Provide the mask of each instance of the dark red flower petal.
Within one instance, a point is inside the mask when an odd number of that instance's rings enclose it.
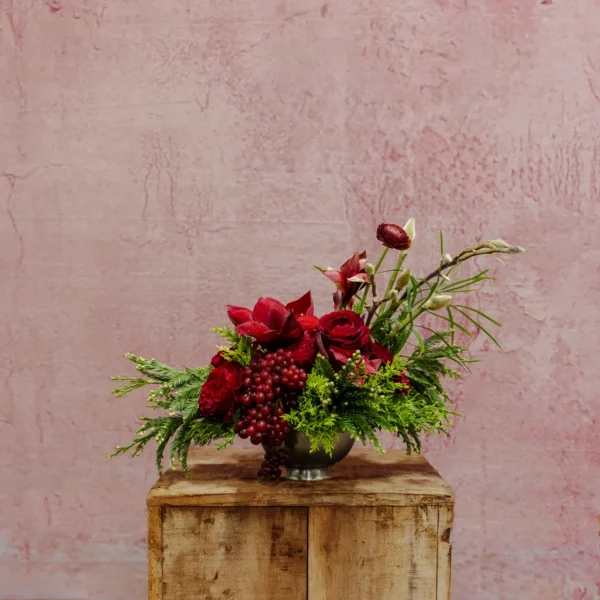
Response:
[[[309,290],[308,292],[296,300],[291,302],[286,305],[286,308],[291,311],[296,318],[307,315],[314,316],[314,305],[311,293]]]
[[[227,362],[223,357],[223,353],[224,352],[220,351],[218,353],[214,355],[210,362],[210,365],[214,367],[218,367],[223,365]]]
[[[237,306],[227,305],[227,313],[230,319],[234,325],[238,325],[244,323],[253,319],[251,310],[247,308]]]
[[[328,349],[333,358],[343,364],[347,363],[352,356],[355,351],[354,349],[350,349],[341,347],[340,346],[330,345]]]
[[[239,325],[238,324],[237,330],[240,335],[247,335],[253,337],[260,342],[269,342],[278,337],[278,333],[265,325],[265,324],[254,321],[250,321]]]
[[[207,417],[217,415],[224,415],[229,411],[234,399],[233,391],[230,385],[230,376],[224,367],[218,367],[211,371],[202,387],[199,398],[199,411],[202,416]]]
[[[276,332],[281,332],[286,324],[287,320],[291,313],[283,304],[274,298],[266,297],[260,297],[253,309],[252,315],[254,320],[265,325],[270,329]]]
[[[384,363],[389,363],[393,361],[394,356],[391,351],[386,348],[378,342],[373,342],[371,349],[373,355],[379,359]]]
[[[328,268],[329,269],[319,269],[336,287],[340,292],[344,290],[346,285],[346,278],[341,271]]]
[[[305,315],[296,318],[296,319],[303,329],[304,331],[308,331],[313,330],[318,326],[319,318],[313,315]]]
[[[303,328],[293,315],[290,313],[287,320],[285,324],[279,333],[279,339],[282,341],[290,341],[295,340],[302,337],[303,333]]]
[[[313,362],[317,353],[317,349],[315,337],[316,337],[316,331],[314,330],[310,332],[305,332],[302,338],[293,344],[287,347],[287,350],[292,352],[292,356],[297,363],[303,365],[308,364]]]
[[[359,253],[357,252],[340,267],[340,271],[347,279],[356,275],[364,268],[366,260],[366,251]]]

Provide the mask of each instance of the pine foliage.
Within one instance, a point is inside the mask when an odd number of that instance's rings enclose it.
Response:
[[[166,415],[153,418],[149,417],[142,417],[140,426],[130,444],[117,447],[111,457],[130,452],[135,456],[139,455],[153,438],[156,443],[156,462],[158,470],[162,472],[165,452],[170,442],[169,461],[172,466],[179,463],[187,474],[187,455],[191,445],[207,445],[217,440],[233,440],[233,424],[224,423],[219,419],[198,419],[198,399],[203,385],[212,367],[178,370],[167,366],[153,359],[145,359],[128,353],[127,358],[136,364],[136,368],[146,378],[130,377],[115,377],[111,379],[125,383],[121,387],[111,390],[116,397],[122,397],[131,392],[146,386],[154,386],[147,396],[147,403],[149,408],[167,411]]]

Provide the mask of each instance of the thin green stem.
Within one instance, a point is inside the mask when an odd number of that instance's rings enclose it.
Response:
[[[377,273],[385,258],[389,250],[386,246],[384,250],[378,260],[374,268],[374,273],[373,278]],[[359,314],[362,314],[366,301],[369,292],[370,284],[367,284],[363,295],[360,301],[359,307],[360,311]]]
[[[374,272],[375,274],[377,273],[387,254],[389,250],[386,246],[375,266]]]
[[[398,258],[395,269],[393,271],[387,286],[386,291],[384,297],[387,297],[393,288],[398,274],[401,268],[406,256],[406,251],[401,251]]]

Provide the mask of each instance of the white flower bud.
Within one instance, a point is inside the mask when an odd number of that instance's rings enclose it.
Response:
[[[442,264],[445,265],[449,264],[453,260],[451,256],[451,255],[446,253],[446,254],[443,255],[442,260]]]
[[[411,274],[411,270],[409,267],[400,271],[397,277],[395,285],[395,290],[402,290],[408,283],[410,279]]]
[[[412,244],[414,241],[416,233],[415,224],[415,220],[414,218],[410,218],[407,222],[403,228],[406,233],[410,239]]]
[[[436,294],[426,301],[423,307],[426,310],[435,311],[446,307],[450,305],[452,301],[452,296],[448,295]]]
[[[525,252],[525,249],[519,246],[511,245],[501,239],[487,241],[483,244],[484,246],[497,251],[510,254],[516,254],[520,253]]]

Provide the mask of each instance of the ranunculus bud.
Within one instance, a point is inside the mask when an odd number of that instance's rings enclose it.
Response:
[[[396,280],[395,287],[396,290],[402,290],[408,283],[410,281],[411,271],[410,267],[409,267],[399,272]]]
[[[446,307],[450,305],[452,301],[452,296],[446,295],[436,294],[426,301],[422,308],[432,311],[438,310]]]
[[[374,275],[375,273],[375,269],[374,265],[370,263],[366,263],[365,268],[365,272],[369,275]]]
[[[404,229],[411,241],[411,243],[414,242],[415,237],[416,235],[415,220],[414,218],[410,218],[407,222],[404,227]]]
[[[377,229],[377,239],[385,246],[391,249],[403,251],[408,250],[411,245],[411,239],[405,230],[400,226],[393,224],[389,224],[381,223]]]

